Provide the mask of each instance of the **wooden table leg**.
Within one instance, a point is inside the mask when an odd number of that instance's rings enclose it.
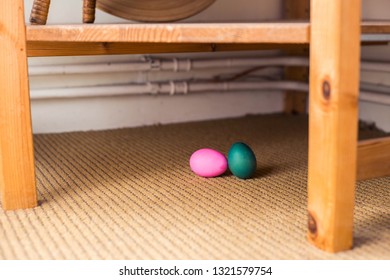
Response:
[[[359,75],[360,57],[360,34],[361,0],[340,1],[336,0],[312,0],[311,5],[310,93],[309,118],[309,146],[308,203],[309,220],[308,225],[308,239],[318,247],[326,251],[335,252],[350,249],[353,244],[353,218],[356,175],[358,108]]]
[[[33,145],[30,108],[28,76],[27,68],[25,22],[24,21],[24,9],[23,0],[0,0],[0,108],[0,184],[2,203],[4,209],[9,210],[33,207],[37,205],[37,197],[35,185],[35,179]]]

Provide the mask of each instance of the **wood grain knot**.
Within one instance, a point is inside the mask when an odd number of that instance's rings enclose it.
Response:
[[[308,216],[308,229],[311,235],[314,237],[317,235],[317,223],[312,214],[309,211]]]
[[[331,95],[331,86],[329,82],[330,81],[325,80],[322,85],[322,89],[323,97],[327,100],[329,100]]]

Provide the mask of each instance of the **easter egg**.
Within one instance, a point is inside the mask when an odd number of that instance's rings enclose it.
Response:
[[[206,148],[198,150],[193,153],[190,158],[190,167],[193,172],[198,175],[202,177],[214,177],[218,176],[222,174],[226,171],[228,166],[226,157],[218,151],[212,149]]]
[[[240,142],[235,142],[231,147],[228,153],[228,165],[231,172],[237,177],[242,179],[246,179],[251,178],[254,174],[256,170],[257,164],[256,158],[254,153],[250,147],[244,143]]]

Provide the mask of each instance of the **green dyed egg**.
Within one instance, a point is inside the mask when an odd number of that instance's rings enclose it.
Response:
[[[231,172],[237,177],[242,179],[246,179],[251,178],[254,174],[256,170],[257,165],[256,158],[254,153],[250,147],[244,143],[240,142],[235,142],[231,147],[228,153],[228,165]]]

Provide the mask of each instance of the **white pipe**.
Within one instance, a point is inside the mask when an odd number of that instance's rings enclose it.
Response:
[[[389,45],[390,39],[390,35],[388,34],[362,34],[361,37],[361,41],[366,42],[381,42],[386,43],[386,41]]]
[[[390,95],[385,94],[381,93],[365,91],[360,91],[359,98],[362,101],[370,102],[385,105],[390,105]]]
[[[309,59],[302,57],[273,57],[269,58],[236,58],[199,60],[192,61],[193,69],[197,70],[214,68],[235,67],[254,67],[277,66],[309,66]]]
[[[226,91],[243,91],[266,90],[289,90],[304,91],[308,91],[308,85],[304,83],[297,82],[291,81],[279,81],[275,82],[229,82],[209,83],[211,82],[205,83],[189,83],[188,87],[188,91],[196,93],[197,92]]]
[[[146,61],[142,62],[112,63],[88,64],[51,65],[33,66],[29,67],[29,76],[67,74],[84,74],[107,73],[138,71],[170,71],[179,72],[195,70],[222,68],[243,67],[256,67],[279,66],[309,66],[309,59],[304,57],[283,57],[257,58],[236,58],[214,59],[178,59],[164,60],[152,58]],[[390,63],[367,61],[361,61],[361,70],[366,71],[390,72]]]
[[[133,62],[129,63],[117,63],[83,64],[69,64],[49,65],[29,66],[29,75],[32,76],[55,75],[64,74],[62,75],[71,74],[88,74],[105,73],[109,73],[137,71],[149,71],[150,67],[149,63],[141,62]]]
[[[361,64],[361,70],[365,71],[384,72],[390,72],[390,63],[386,62],[368,61],[362,61]]]
[[[129,95],[162,94],[171,94],[169,95],[208,92],[245,91],[278,90],[309,91],[309,87],[306,83],[302,83],[293,81],[259,82],[186,82],[171,82],[159,83],[136,84],[126,85],[103,86],[83,87],[79,87],[51,89],[35,89],[30,92],[32,100],[48,99],[69,98],[105,97]],[[390,95],[376,92],[363,91],[360,91],[359,100],[387,105],[390,105]]]
[[[33,66],[29,67],[29,76],[68,74],[84,74],[107,73],[111,73],[133,71],[166,71],[181,72],[186,71],[222,68],[243,67],[255,67],[278,66],[308,66],[309,62],[307,58],[299,57],[282,57],[260,58],[236,58],[214,59],[175,59],[169,60],[153,59],[143,62],[113,63],[87,64],[52,65]]]
[[[308,91],[308,84],[288,81],[268,82],[184,82],[176,82],[170,81],[172,82],[122,85],[82,87],[38,89],[32,89],[30,95],[32,100],[41,99],[72,98],[95,97],[105,97],[125,95],[159,94],[171,94],[169,95],[180,94],[222,91],[245,91],[268,90],[287,90]]]
[[[390,94],[390,86],[388,85],[376,84],[364,82],[361,82],[360,85],[360,89],[365,91],[381,93]]]

